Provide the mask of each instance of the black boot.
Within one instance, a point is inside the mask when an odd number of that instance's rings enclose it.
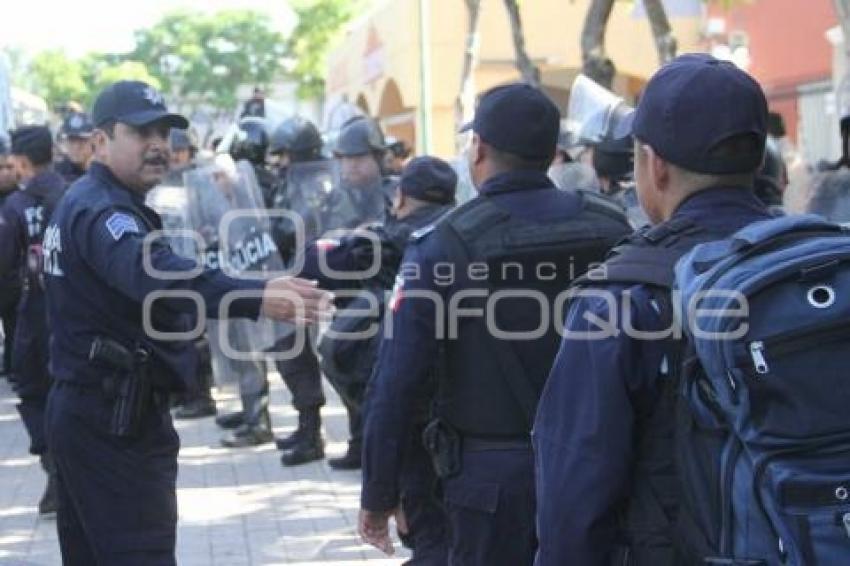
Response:
[[[242,411],[227,413],[217,417],[215,420],[216,424],[221,428],[226,429],[236,429],[244,423],[244,415]]]
[[[186,402],[175,411],[174,418],[178,420],[196,419],[215,415],[217,411],[214,400],[206,397],[199,397]]]
[[[243,397],[243,423],[230,433],[221,439],[222,445],[228,447],[243,447],[260,445],[274,440],[268,408],[268,394],[262,394],[255,396]]]
[[[38,514],[43,517],[55,515],[57,508],[57,498],[55,484],[55,469],[51,458],[48,453],[41,455],[41,464],[47,476],[47,481],[45,490],[38,504]]]
[[[356,470],[361,468],[363,427],[362,414],[360,405],[350,403],[346,403],[346,407],[348,414],[349,426],[351,438],[348,443],[348,448],[346,454],[338,458],[329,459],[328,463],[332,469],[339,470]]]
[[[361,468],[362,452],[362,444],[358,441],[351,440],[348,444],[348,448],[346,452],[342,457],[330,459],[329,458],[328,463],[333,470],[357,470]]]
[[[321,436],[321,420],[319,407],[299,412],[299,422],[298,427],[293,435],[297,435],[297,439],[291,450],[282,454],[281,463],[285,466],[293,466],[306,463],[324,458],[324,442]]]
[[[292,449],[298,444],[303,433],[303,430],[301,426],[301,422],[300,413],[299,414],[299,423],[296,429],[286,437],[276,438],[275,442],[277,449],[283,451]]]

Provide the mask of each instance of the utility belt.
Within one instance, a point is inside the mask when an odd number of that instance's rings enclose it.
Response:
[[[131,351],[116,341],[98,336],[92,343],[88,358],[90,363],[112,371],[112,375],[103,378],[101,385],[103,392],[113,403],[112,416],[110,420],[109,433],[115,436],[125,438],[137,437],[141,431],[141,426],[148,411],[160,407],[168,407],[168,392],[153,387],[151,372],[151,354],[145,347],[138,345]]]
[[[498,450],[531,450],[532,446],[530,439],[518,437],[514,438],[487,438],[464,435],[448,423],[436,417],[427,424],[422,434],[423,443],[432,460],[433,467],[439,479],[446,479],[458,475],[462,470],[462,453]]]

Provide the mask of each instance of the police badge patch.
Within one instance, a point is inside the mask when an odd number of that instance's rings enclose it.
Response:
[[[135,218],[125,213],[115,212],[106,221],[106,226],[115,241],[117,241],[126,233],[139,233],[139,228]]]

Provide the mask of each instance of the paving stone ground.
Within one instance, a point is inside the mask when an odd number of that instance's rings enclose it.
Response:
[[[324,461],[286,469],[279,464],[279,452],[271,444],[251,449],[224,449],[217,444],[221,433],[210,417],[202,420],[176,422],[182,445],[179,457],[178,497],[180,518],[178,529],[177,561],[182,566],[234,566],[288,564],[323,564],[337,566],[353,564],[398,565],[406,555],[396,542],[397,555],[391,559],[361,543],[355,532],[360,482],[360,472],[335,472]],[[61,564],[54,520],[39,519],[35,507],[44,485],[44,476],[36,458],[28,454],[26,434],[15,409],[16,398],[5,380],[0,379],[0,566],[51,566]],[[322,412],[330,457],[344,453],[348,427],[345,412],[337,397],[326,387],[329,402]],[[269,376],[272,384],[272,419],[277,434],[283,434],[295,426],[297,416],[289,403],[289,396],[276,373]],[[228,387],[218,391],[219,411],[237,408],[237,393]]]

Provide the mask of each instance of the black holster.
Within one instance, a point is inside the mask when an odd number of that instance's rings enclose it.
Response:
[[[462,468],[462,440],[459,432],[445,422],[439,419],[433,419],[426,426],[422,434],[422,440],[425,448],[431,457],[432,462],[436,475],[441,479],[446,479],[458,475]]]
[[[103,384],[104,390],[113,400],[113,409],[108,433],[118,437],[129,438],[138,436],[146,411],[152,404],[152,391],[150,370],[150,353],[140,345],[132,352],[120,344],[112,340],[98,337],[93,341],[88,360],[113,371],[113,376],[104,380]]]

